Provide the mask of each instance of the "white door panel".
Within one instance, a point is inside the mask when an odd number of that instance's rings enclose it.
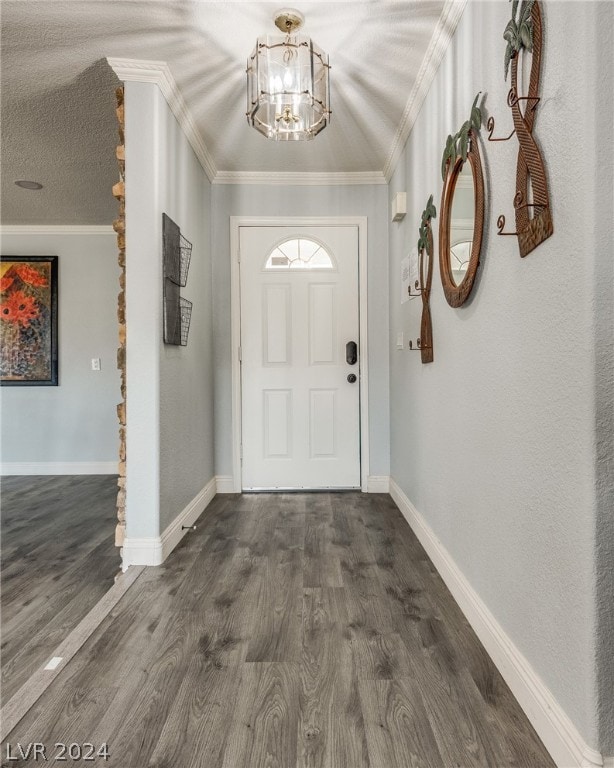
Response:
[[[338,458],[336,450],[336,406],[337,390],[310,390],[310,458]]]
[[[263,390],[263,415],[262,434],[264,438],[263,456],[267,459],[292,458],[292,390]]]
[[[263,365],[291,365],[291,343],[292,339],[291,322],[291,285],[269,285],[265,284],[262,289],[263,303],[263,309],[262,313],[263,325],[262,333],[263,339]]]
[[[336,363],[337,343],[337,326],[336,322],[337,304],[336,285],[328,283],[311,283],[308,288],[309,292],[309,312],[308,323],[310,358],[311,365]]]
[[[349,365],[346,361],[346,342],[359,341],[358,286],[358,232],[356,226],[305,227],[268,227],[240,227],[240,246],[242,381],[242,485],[243,489],[264,488],[323,488],[360,487],[360,393],[359,364]],[[322,250],[317,253],[317,269],[285,268],[282,252],[278,250],[270,268],[266,268],[268,256],[278,244],[298,237],[320,243],[332,257],[333,269],[325,268],[328,261]],[[356,374],[356,383],[348,383],[347,375]],[[282,245],[293,259],[293,249]]]

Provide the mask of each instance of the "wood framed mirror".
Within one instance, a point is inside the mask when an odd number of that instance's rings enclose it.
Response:
[[[485,200],[484,183],[477,134],[481,124],[481,113],[477,106],[478,94],[472,108],[471,117],[454,137],[448,137],[442,163],[443,186],[440,212],[439,245],[440,274],[446,299],[451,307],[459,307],[466,302],[473,288],[479,264],[483,233]]]

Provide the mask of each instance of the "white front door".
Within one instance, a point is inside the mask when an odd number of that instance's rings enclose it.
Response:
[[[352,365],[352,341],[359,353],[358,234],[357,226],[264,227],[240,227],[242,435],[242,489],[289,489],[360,488],[360,382],[358,357]]]

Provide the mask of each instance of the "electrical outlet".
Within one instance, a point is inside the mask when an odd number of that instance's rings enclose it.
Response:
[[[397,339],[396,346],[397,344],[397,349],[403,349],[404,347],[404,333],[402,332],[398,332],[397,335]]]
[[[91,370],[94,371],[100,371],[101,369],[101,362],[100,358],[92,358],[91,361]]]

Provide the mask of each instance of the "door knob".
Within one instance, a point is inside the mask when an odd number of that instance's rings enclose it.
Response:
[[[357,377],[355,374],[351,373],[347,376],[347,381],[352,384],[356,382],[357,381]]]

